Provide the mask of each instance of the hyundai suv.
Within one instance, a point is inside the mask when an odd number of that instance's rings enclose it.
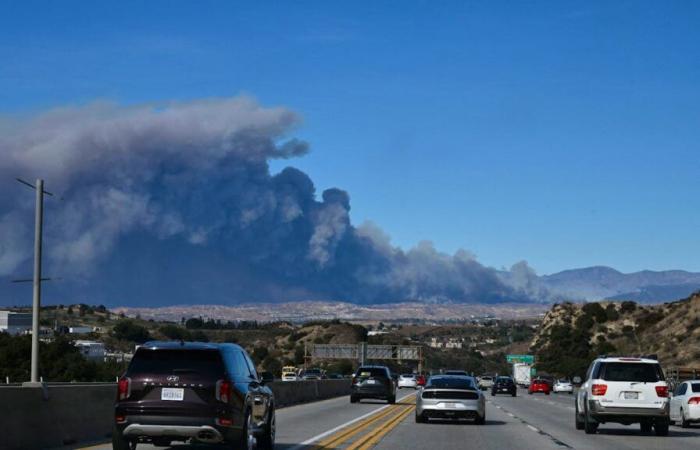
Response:
[[[395,403],[396,399],[396,385],[392,377],[390,370],[385,366],[361,366],[357,371],[353,377],[351,390],[350,403],[356,403],[363,398],[384,399],[391,404]]]
[[[585,380],[577,394],[575,405],[575,421],[576,429],[583,430],[589,435],[597,432],[599,424],[609,422],[625,424],[639,423],[641,431],[647,433],[653,429],[658,436],[668,436],[669,424],[669,390],[661,367],[657,360],[649,358],[625,357],[600,357],[592,362],[587,372]]]
[[[138,348],[124,376],[119,379],[115,409],[113,440],[113,450],[135,449],[138,443],[150,443],[160,446],[168,446],[173,440],[195,443],[221,443],[242,449],[251,449],[257,444],[257,448],[273,449],[275,437],[275,410],[273,393],[267,385],[273,378],[264,372],[260,378],[249,355],[239,346],[231,344],[188,343],[182,342],[149,342]]]

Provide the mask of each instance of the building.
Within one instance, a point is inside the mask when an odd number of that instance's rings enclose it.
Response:
[[[98,361],[104,361],[105,355],[106,354],[104,345],[102,342],[94,341],[80,340],[76,340],[74,344],[80,351],[83,356],[87,359]]]
[[[20,313],[8,311],[0,311],[0,332],[5,332],[14,335],[30,332],[32,328],[32,313]]]

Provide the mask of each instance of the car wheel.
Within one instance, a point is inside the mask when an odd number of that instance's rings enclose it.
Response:
[[[483,416],[477,416],[475,423],[477,425],[484,425],[486,421],[486,417],[485,412]]]
[[[263,429],[263,433],[260,437],[257,444],[257,448],[263,450],[274,450],[275,445],[276,429],[276,416],[275,411],[273,406],[270,406],[269,416],[266,424]]]
[[[669,432],[669,423],[668,419],[657,419],[654,423],[654,430],[656,435],[659,436],[668,436]]]
[[[256,439],[254,433],[254,429],[252,421],[252,417],[250,411],[246,411],[244,417],[244,426],[240,436],[234,444],[233,448],[237,450],[254,450],[256,443]]]
[[[112,446],[113,450],[132,450],[136,449],[137,443],[138,442],[127,439],[123,436],[122,432],[115,428],[114,429],[112,435]]]
[[[425,417],[421,414],[418,414],[416,410],[415,419],[415,423],[424,423],[427,421]]]
[[[647,420],[647,421],[640,422],[640,431],[643,433],[650,433],[652,430],[652,422]]]
[[[589,413],[587,407],[584,411],[584,430],[586,434],[594,434],[597,432],[599,424],[593,421]]]
[[[511,397],[516,397],[517,395],[517,391],[513,391],[511,395],[513,396]]]
[[[357,403],[359,400],[356,396],[352,395],[350,397],[350,403]]]
[[[396,400],[396,396],[394,395],[392,396],[390,396],[387,400],[389,404],[395,404]]]
[[[578,402],[576,402],[575,409],[575,426],[576,430],[583,430],[584,428],[584,422],[578,409]]]
[[[548,391],[544,393],[546,394],[544,395],[550,395],[550,392]]]
[[[682,429],[683,428],[689,428],[690,424],[686,418],[683,409],[681,409],[680,412],[680,417],[681,421],[680,421]]]

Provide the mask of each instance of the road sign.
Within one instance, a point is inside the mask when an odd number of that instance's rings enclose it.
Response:
[[[522,363],[533,364],[534,362],[534,356],[532,355],[506,355],[507,362],[510,363]]]

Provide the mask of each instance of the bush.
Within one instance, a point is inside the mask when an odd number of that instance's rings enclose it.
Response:
[[[588,303],[582,306],[582,310],[585,314],[590,316],[595,319],[595,321],[599,323],[603,323],[607,321],[607,316],[606,312],[603,308],[599,303]]]
[[[129,341],[141,344],[151,339],[151,336],[146,328],[137,324],[132,320],[128,319],[124,319],[119,321],[114,327],[111,334],[117,339]]]
[[[621,303],[621,306],[620,311],[623,313],[630,313],[635,311],[637,307],[636,303],[632,301],[625,301]]]
[[[176,325],[169,324],[160,327],[159,332],[169,339],[176,340],[191,341],[192,337],[191,333],[187,330],[183,328]]]
[[[610,304],[606,307],[605,312],[608,321],[615,321],[619,319],[619,314],[614,304]]]

